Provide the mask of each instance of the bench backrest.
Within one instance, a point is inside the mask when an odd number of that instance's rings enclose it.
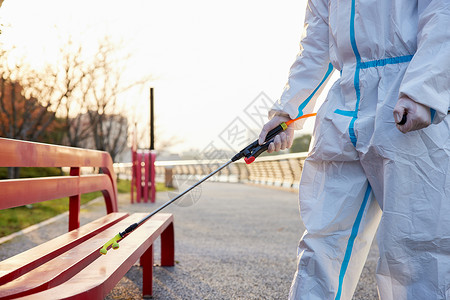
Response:
[[[113,168],[112,159],[107,152],[39,143],[0,138],[0,167],[70,167],[70,176],[60,176],[0,180],[0,210],[69,196],[69,231],[79,227],[80,194],[96,191],[102,191],[105,201],[107,213],[118,212],[116,177]],[[83,167],[95,167],[100,169],[102,174],[82,175],[79,169]]]

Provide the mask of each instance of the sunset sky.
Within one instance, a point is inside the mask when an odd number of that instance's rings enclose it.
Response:
[[[180,152],[195,148],[201,150],[212,144],[216,147],[233,149],[240,146],[236,139],[230,140],[230,131],[241,132],[245,129],[246,139],[256,137],[262,121],[255,113],[259,104],[277,100],[288,77],[289,68],[298,52],[303,23],[306,1],[285,0],[281,1],[214,1],[208,0],[180,1],[155,1],[143,0],[129,1],[81,0],[75,1],[63,0],[6,0],[0,10],[1,23],[12,27],[4,31],[4,36],[8,43],[16,45],[32,61],[37,65],[52,55],[57,46],[58,36],[69,34],[83,41],[87,45],[107,34],[124,40],[133,58],[128,67],[127,77],[152,74],[154,81],[142,89],[136,89],[121,97],[127,104],[129,115],[138,122],[141,131],[148,127],[149,117],[149,86],[155,87],[155,108],[157,131],[156,139],[169,139],[174,136],[180,142],[170,150]],[[312,121],[308,121],[304,132],[312,132]],[[142,146],[148,146],[148,141],[142,140]]]

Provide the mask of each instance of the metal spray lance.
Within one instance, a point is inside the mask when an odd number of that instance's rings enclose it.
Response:
[[[171,204],[205,181],[232,163],[237,161],[244,157],[244,159],[247,164],[251,164],[261,154],[268,149],[269,146],[273,141],[276,135],[287,129],[289,125],[298,120],[314,116],[317,114],[316,113],[306,114],[299,117],[280,124],[276,127],[269,131],[263,144],[259,145],[258,139],[247,146],[237,153],[227,162],[214,171],[209,174],[172,199],[167,202],[138,222],[131,225],[122,232],[120,232],[106,243],[104,245],[100,250],[100,254],[106,255],[109,248],[115,249],[119,249],[119,241],[157,213]]]

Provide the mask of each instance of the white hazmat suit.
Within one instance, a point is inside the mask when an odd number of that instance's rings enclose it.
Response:
[[[331,88],[327,97],[317,114],[311,150],[304,167],[300,187],[300,213],[306,229],[298,248],[298,267],[290,292],[290,299],[351,299],[358,281],[376,231],[380,255],[376,277],[381,299],[450,299],[450,120],[447,116],[450,103],[450,0],[310,0],[307,6],[304,35],[301,41],[301,50],[291,69],[288,82],[279,101],[275,103],[269,115],[288,114],[292,118],[312,112],[317,97],[333,71],[340,71],[340,77]],[[432,124],[426,128],[404,134],[396,128],[393,111],[398,99],[404,95],[430,109]]]

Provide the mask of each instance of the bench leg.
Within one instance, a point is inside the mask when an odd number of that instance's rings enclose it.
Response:
[[[161,235],[161,266],[174,266],[175,259],[174,256],[174,227],[172,222],[164,231]]]
[[[69,197],[69,227],[68,229],[69,231],[80,228],[80,198],[81,200],[80,194]],[[80,176],[80,168],[78,167],[72,167],[70,170],[70,176]]]
[[[152,296],[152,287],[153,265],[153,245],[151,245],[141,257],[140,259],[140,263],[143,269],[143,284],[142,288],[143,292],[143,297],[146,298],[151,298]]]

